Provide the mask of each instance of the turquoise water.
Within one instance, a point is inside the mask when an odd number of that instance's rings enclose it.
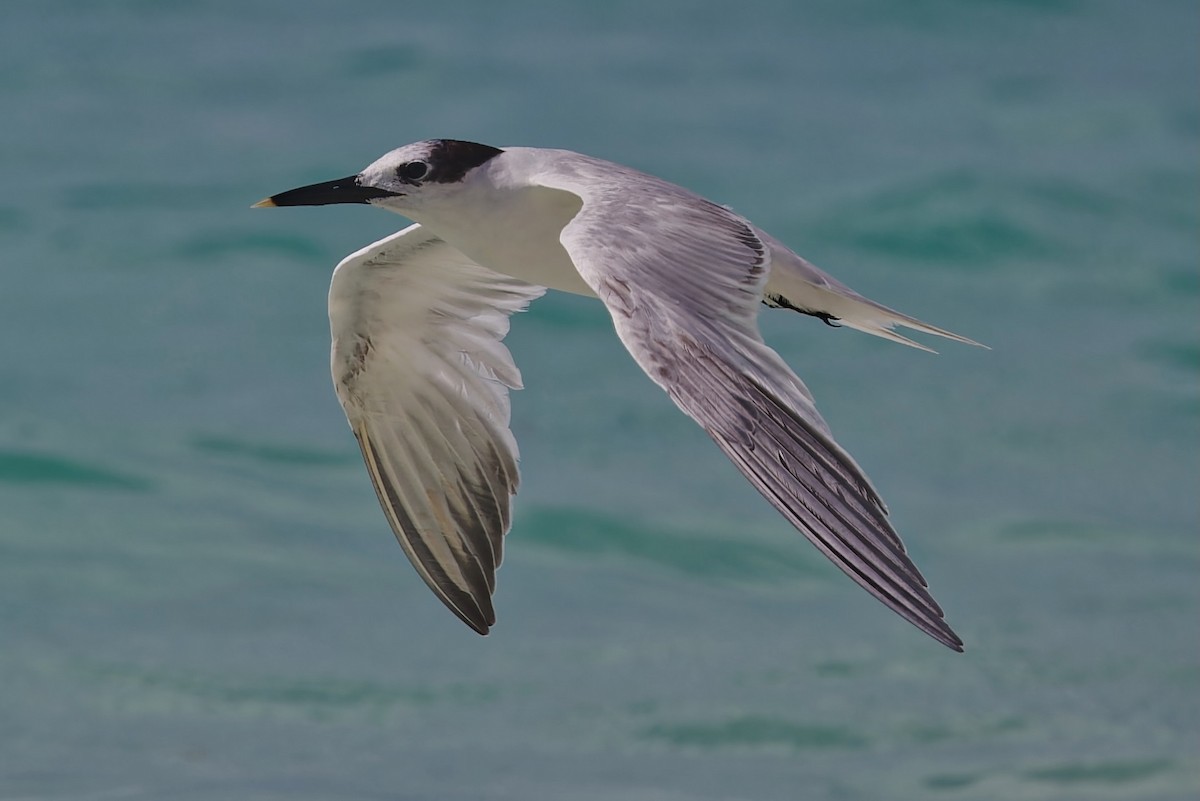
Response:
[[[0,799],[486,799],[1184,799],[1200,793],[1200,549],[1200,316],[1200,12],[1192,2],[1112,2],[494,3],[127,2],[10,2],[0,25],[0,242],[5,272],[0,328]],[[400,219],[364,207],[250,211],[264,194],[353,172],[393,146],[431,135],[574,149],[639,166],[729,204],[869,296],[992,345],[991,352],[940,342],[938,358],[784,312],[763,314],[764,335],[807,380],[836,433],[870,474],[968,650],[959,657],[924,637],[852,585],[782,521],[631,363],[595,302],[550,296],[515,321],[510,341],[527,383],[513,404],[525,478],[498,592],[499,627],[485,640],[461,625],[423,586],[388,532],[329,384],[324,296],[331,267],[342,255],[400,227]]]

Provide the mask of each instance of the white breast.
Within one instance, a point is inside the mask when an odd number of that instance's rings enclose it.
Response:
[[[473,191],[470,203],[464,203],[460,194],[451,208],[432,207],[423,209],[412,217],[465,255],[484,267],[535,285],[578,294],[594,296],[593,292],[582,279],[559,239],[562,229],[579,211],[583,202],[574,194],[544,187],[528,186],[516,188],[488,186],[485,191]]]

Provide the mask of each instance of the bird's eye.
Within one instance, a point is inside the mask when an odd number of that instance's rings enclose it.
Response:
[[[422,161],[413,161],[405,164],[398,168],[398,177],[405,181],[414,182],[424,178],[428,171],[428,164]]]

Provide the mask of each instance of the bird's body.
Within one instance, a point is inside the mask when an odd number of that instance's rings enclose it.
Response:
[[[879,305],[845,287],[730,210],[668,182],[619,165],[563,150],[491,147],[452,140],[428,140],[392,151],[355,176],[278,194],[259,205],[316,205],[341,202],[372,203],[402,214],[417,223],[346,258],[335,270],[329,297],[334,382],[390,524],[420,575],[451,610],[482,634],[495,622],[491,599],[518,480],[516,443],[509,431],[509,389],[520,387],[520,374],[503,344],[510,317],[549,288],[599,297],[610,310],[618,336],[648,376],[703,428],[767,500],[854,580],[911,622],[951,648],[962,650],[888,520],[884,505],[858,466],[835,442],[805,386],[758,334],[756,316],[763,304],[789,308],[915,346],[891,329],[897,325],[961,341],[971,341]]]

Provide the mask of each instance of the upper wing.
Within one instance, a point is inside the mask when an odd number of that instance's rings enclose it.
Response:
[[[328,298],[332,337],[331,367],[337,394],[358,441],[379,500],[397,538],[422,578],[446,605],[475,631],[485,634],[496,619],[490,598],[502,555],[502,539],[510,525],[510,501],[518,486],[517,445],[510,431],[509,389],[521,388],[520,374],[502,340],[509,330],[509,316],[543,294],[543,289],[488,271],[416,224],[348,256],[335,270]]]
[[[561,241],[585,280],[607,305],[620,338],[640,366],[684,412],[697,421],[764,497],[850,577],[910,622],[949,647],[962,651],[962,642],[943,619],[943,614],[886,516],[885,506],[859,467],[833,439],[807,388],[760,336],[755,320],[770,267],[768,250],[746,220],[677,186],[632,171],[613,180],[614,168],[584,158],[538,177],[541,185],[577,194],[584,206],[561,233]]]

